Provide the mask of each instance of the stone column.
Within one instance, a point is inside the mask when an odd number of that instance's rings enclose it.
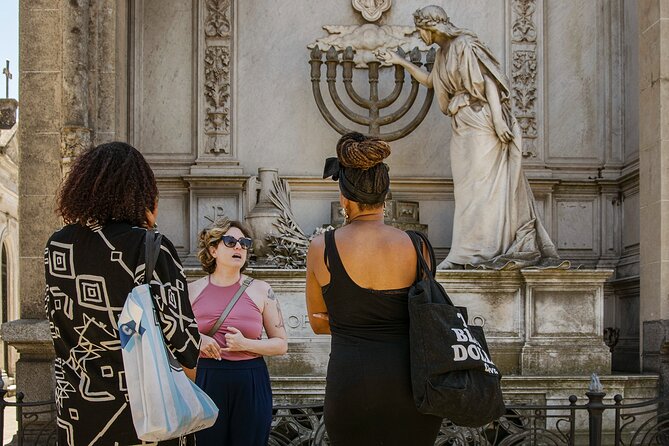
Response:
[[[638,6],[639,24],[639,68],[640,90],[639,106],[640,211],[640,226],[642,230],[640,236],[640,306],[642,365],[644,372],[656,372],[661,374],[660,392],[664,396],[669,395],[669,159],[669,115],[665,112],[669,105],[669,21],[669,2],[656,0],[639,0]]]
[[[24,0],[20,2],[19,24],[21,37],[19,50],[21,62],[20,67],[21,115],[19,122],[20,147],[19,168],[19,243],[20,247],[19,266],[20,319],[2,325],[2,338],[18,349],[20,357],[16,365],[17,388],[25,393],[28,401],[53,399],[53,349],[44,309],[44,269],[43,252],[46,240],[61,224],[54,211],[54,199],[61,177],[60,139],[62,87],[62,19],[61,0],[47,0],[39,2]]]
[[[90,9],[88,0],[63,0],[62,5],[62,43],[63,47],[61,112],[63,120],[63,125],[61,129],[61,149],[63,176],[67,173],[70,164],[76,156],[91,145],[91,131],[89,127],[89,59],[88,48],[90,35],[89,30]]]

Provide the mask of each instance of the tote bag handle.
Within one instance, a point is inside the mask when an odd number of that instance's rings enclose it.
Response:
[[[162,234],[158,233],[153,229],[147,229],[145,239],[145,267],[144,284],[150,284],[160,252],[162,239]]]

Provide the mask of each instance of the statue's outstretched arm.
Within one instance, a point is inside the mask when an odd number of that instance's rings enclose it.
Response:
[[[507,144],[513,140],[513,135],[504,118],[501,106],[499,91],[497,84],[488,74],[484,74],[485,94],[491,112],[493,123],[496,133],[501,141],[505,144]]]
[[[378,59],[383,62],[399,65],[405,68],[410,74],[413,77],[421,84],[429,88],[433,88],[432,76],[432,72],[429,73],[423,70],[409,61],[400,56],[396,53],[392,51],[379,50],[374,53]]]

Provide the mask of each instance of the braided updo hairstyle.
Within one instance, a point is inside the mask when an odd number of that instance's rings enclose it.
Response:
[[[340,164],[346,168],[346,177],[357,189],[367,193],[379,193],[388,189],[390,181],[388,173],[388,168],[382,161],[391,154],[390,144],[375,137],[369,137],[353,131],[341,137],[336,146],[337,156]],[[383,206],[384,199],[377,203],[359,203],[361,210],[374,209]]]

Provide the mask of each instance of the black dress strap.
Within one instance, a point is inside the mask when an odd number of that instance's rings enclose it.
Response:
[[[325,257],[326,265],[332,276],[345,271],[338,252],[335,241],[335,230],[325,232]]]

